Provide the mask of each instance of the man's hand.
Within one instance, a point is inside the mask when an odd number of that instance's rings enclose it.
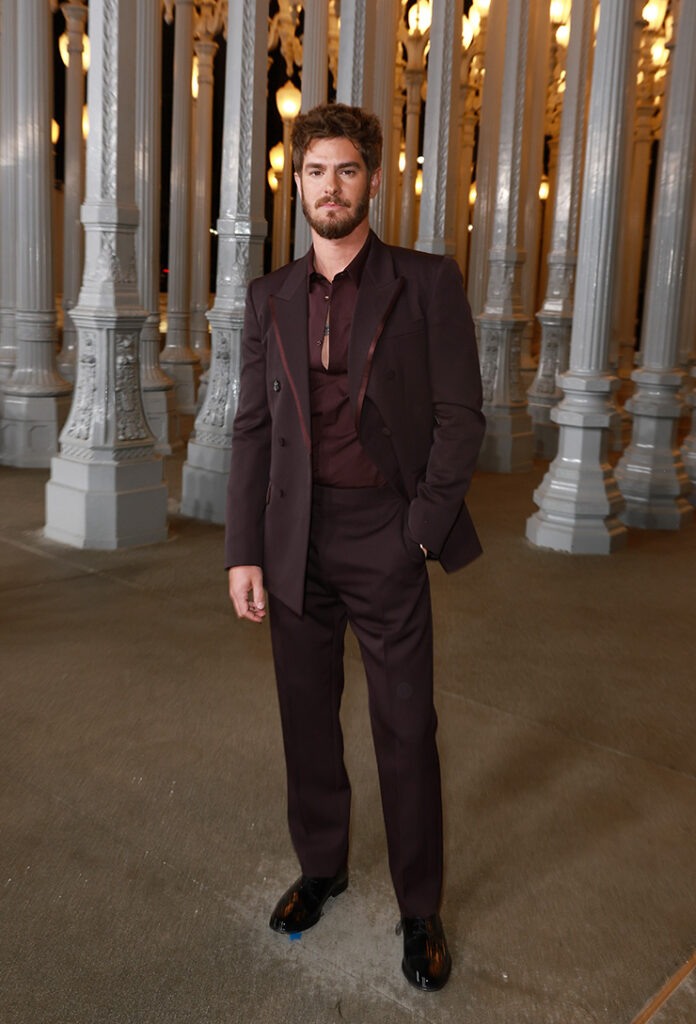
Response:
[[[239,618],[245,618],[257,623],[262,622],[266,614],[264,594],[262,569],[258,566],[235,566],[229,569],[229,594]]]

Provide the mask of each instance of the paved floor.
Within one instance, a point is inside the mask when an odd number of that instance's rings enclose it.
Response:
[[[410,989],[403,979],[362,674],[355,644],[348,642],[344,727],[354,800],[350,885],[313,931],[292,942],[267,928],[269,909],[298,871],[284,826],[283,768],[267,629],[236,622],[225,597],[220,528],[172,515],[170,540],[162,545],[114,553],[80,552],[47,542],[41,536],[44,472],[0,468],[0,1021],[4,1024],[167,1024],[456,1022],[467,1024],[695,1024],[696,1010],[696,769],[693,616],[696,525],[675,534],[633,532],[626,550],[608,558],[577,558],[533,549],[522,537],[542,466],[529,475],[478,475],[470,501],[487,553],[467,571],[448,578],[435,566],[431,573],[437,630],[437,688],[446,818],[446,890],[442,913],[456,960],[452,980],[443,993],[425,996]],[[168,466],[175,503],[179,464]]]

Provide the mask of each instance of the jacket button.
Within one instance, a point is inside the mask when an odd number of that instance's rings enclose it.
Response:
[[[285,492],[283,489],[279,489],[279,497],[281,498],[285,497]]]
[[[385,427],[382,428],[382,434],[387,437],[390,437],[392,432],[389,428],[385,426]]]
[[[279,392],[281,389],[281,385],[279,380],[278,379],[274,379],[272,387],[273,387],[274,392]]]
[[[281,436],[278,440],[279,445],[280,447],[284,447],[286,443],[284,438],[282,437]]]
[[[388,370],[385,375],[385,379],[389,381],[393,380],[395,378],[396,374],[394,370]]]

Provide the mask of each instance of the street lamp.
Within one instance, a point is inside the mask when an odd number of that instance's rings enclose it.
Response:
[[[271,267],[273,270],[282,265],[281,248],[281,213],[282,191],[284,172],[284,149],[282,141],[271,148],[268,155],[270,166],[268,173],[268,181],[273,193],[273,215]]]
[[[418,0],[408,11],[407,25],[400,20],[398,37],[406,51],[406,66],[404,70],[404,78],[406,86],[406,109],[405,162],[402,193],[403,201],[399,244],[406,247],[412,246],[415,229],[415,192],[422,85],[423,81],[426,49],[428,45],[431,19],[431,8],[429,0]]]
[[[285,170],[282,180],[282,195],[280,245],[280,255],[281,265],[288,262],[290,258],[290,207],[292,178],[291,167],[290,138],[291,127],[300,110],[301,104],[301,91],[289,80],[276,92],[276,105],[283,122],[283,166]]]

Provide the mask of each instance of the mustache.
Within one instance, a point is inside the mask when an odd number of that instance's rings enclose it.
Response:
[[[328,197],[321,200],[315,201],[315,208],[318,209],[325,205],[329,203],[346,207],[350,207],[350,203],[341,199],[337,197]]]

